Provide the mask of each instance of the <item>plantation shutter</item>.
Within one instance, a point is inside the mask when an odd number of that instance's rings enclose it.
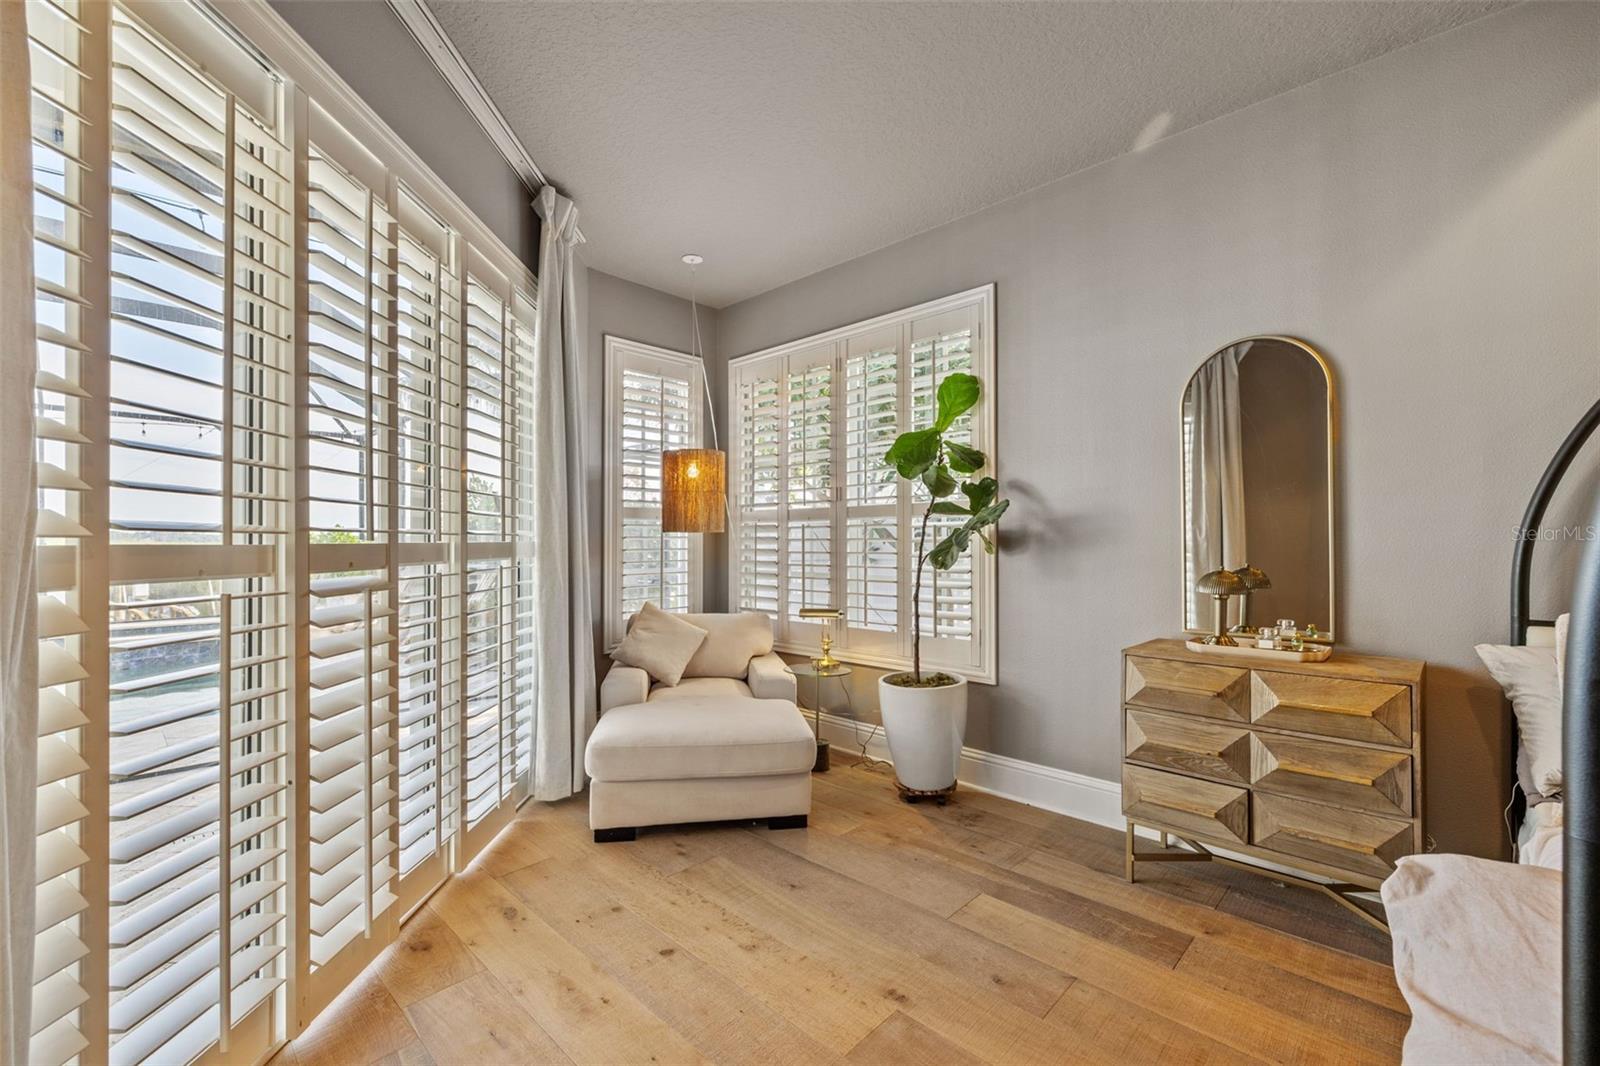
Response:
[[[515,374],[515,394],[508,431],[512,442],[514,497],[513,523],[508,530],[514,541],[515,591],[513,670],[515,795],[519,800],[530,792],[539,661],[536,612],[537,545],[534,539],[537,519],[533,476],[535,463],[534,402],[535,361],[537,357],[537,304],[530,294],[518,291],[513,298],[510,317],[511,359]]]
[[[848,647],[894,653],[899,648],[901,564],[899,487],[894,469],[884,463],[884,456],[896,438],[902,420],[900,395],[902,330],[894,327],[850,339],[845,345],[842,449],[845,473],[844,496],[844,642]]]
[[[740,368],[735,380],[734,421],[734,452],[729,473],[736,520],[735,537],[736,574],[734,596],[737,609],[765,612],[777,625],[780,616],[781,566],[780,516],[784,490],[783,419],[780,396],[781,360]]]
[[[353,173],[368,161],[349,151],[331,120],[317,118],[308,152],[304,252],[307,264],[307,372],[303,381],[307,456],[306,527],[310,563],[309,888],[309,958],[314,968],[328,967],[347,945],[372,933],[375,921],[396,902],[398,686],[396,552],[390,550],[398,520],[395,483],[397,250],[396,227],[387,190],[375,189]]]
[[[241,86],[257,104],[264,72],[227,40],[213,39],[229,82],[221,84],[183,60],[139,20],[120,7],[112,10],[111,49],[108,520],[111,545],[108,612],[109,1014],[109,1062],[186,1061],[242,1028],[284,982],[290,685],[289,603],[282,565],[290,526],[292,267],[290,166],[276,114],[252,111],[232,90]]]
[[[517,575],[515,551],[516,442],[509,430],[517,400],[515,356],[510,349],[509,288],[503,279],[486,273],[467,277],[464,325],[463,402],[466,556],[462,681],[464,689],[462,776],[465,832],[462,862],[468,862],[507,821],[517,799],[516,753],[516,609]]]
[[[789,357],[784,389],[784,503],[780,525],[783,544],[783,626],[790,639],[813,640],[820,627],[801,620],[801,609],[838,606],[834,575],[835,548],[834,407],[834,351],[830,344]]]
[[[700,366],[691,356],[607,339],[609,400],[608,421],[608,453],[613,467],[608,518],[613,557],[607,569],[607,638],[612,644],[622,641],[627,618],[649,601],[666,611],[684,612],[699,609],[701,596],[699,566],[700,538],[690,533],[662,533],[661,457],[664,451],[702,445]]]
[[[397,499],[399,711],[397,723],[399,876],[402,912],[438,885],[449,871],[447,846],[457,830],[454,799],[459,793],[457,702],[460,636],[457,618],[460,582],[452,547],[459,524],[460,495],[458,469],[460,302],[457,275],[452,269],[453,242],[448,229],[411,194],[402,189],[398,201],[400,225],[396,277]]]
[[[90,440],[84,433],[87,409],[98,400],[85,390],[86,320],[91,309],[85,297],[85,273],[93,267],[86,246],[88,213],[84,204],[90,136],[82,61],[90,35],[71,2],[27,7],[32,79],[35,307],[38,362],[35,419],[39,504],[37,523],[39,676],[36,932],[29,1060],[43,1064],[65,1063],[87,1046],[78,1010],[89,998],[78,962],[88,954],[79,918],[88,907],[78,871],[90,859],[83,846],[86,722],[82,708],[88,647],[83,558],[105,550],[103,534],[96,545],[85,525],[89,486],[82,478]]]
[[[911,428],[931,427],[936,418],[938,385],[951,373],[973,373],[974,352],[979,322],[974,308],[962,308],[913,321],[910,327],[909,374]],[[977,538],[950,571],[939,571],[930,564],[925,568],[920,608],[920,631],[924,640],[924,653],[933,661],[961,668],[975,659],[975,588],[974,559],[984,551]],[[975,447],[983,447],[975,425],[979,413],[970,411],[962,415],[946,433],[947,439]],[[928,525],[927,551],[963,521],[953,516],[933,516]],[[919,517],[923,506],[919,501],[916,509]]]

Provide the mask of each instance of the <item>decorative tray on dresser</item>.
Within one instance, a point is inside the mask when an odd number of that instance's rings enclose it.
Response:
[[[1127,823],[1127,877],[1133,881],[1138,862],[1214,860],[1325,892],[1381,929],[1382,921],[1348,895],[1377,889],[1400,857],[1426,850],[1422,816],[1422,690],[1425,664],[1421,661],[1338,652],[1329,661],[1268,663],[1189,651],[1180,639],[1159,639],[1123,649],[1123,810]],[[1139,853],[1134,846],[1136,825],[1181,839],[1190,849]],[[1213,848],[1263,862],[1262,866],[1214,853]],[[1311,875],[1299,877],[1282,872],[1285,867]]]

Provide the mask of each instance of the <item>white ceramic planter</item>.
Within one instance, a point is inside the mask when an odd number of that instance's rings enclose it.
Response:
[[[879,680],[880,710],[896,776],[902,785],[918,792],[936,792],[952,788],[957,778],[967,715],[967,680],[959,677],[956,684],[935,688],[908,688],[889,684],[883,679]]]

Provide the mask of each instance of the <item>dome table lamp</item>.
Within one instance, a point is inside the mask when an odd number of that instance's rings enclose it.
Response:
[[[1230,634],[1253,637],[1259,636],[1259,629],[1248,622],[1251,593],[1272,588],[1270,579],[1266,573],[1258,568],[1247,565],[1231,571],[1244,582],[1239,615],[1239,622],[1229,629]]]
[[[1237,574],[1225,569],[1217,569],[1202,575],[1196,583],[1196,590],[1202,594],[1212,596],[1215,602],[1214,617],[1214,632],[1202,639],[1201,643],[1209,645],[1236,647],[1238,643],[1225,632],[1226,604],[1229,597],[1245,593],[1245,582]]]

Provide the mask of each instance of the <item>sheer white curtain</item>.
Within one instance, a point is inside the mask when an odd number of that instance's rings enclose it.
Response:
[[[0,1013],[0,1062],[28,1062],[34,935],[36,764],[38,695],[34,537],[37,498],[33,435],[33,390],[36,364],[32,234],[33,215],[30,74],[25,4],[0,1],[0,68],[6,72],[0,91],[0,805]]]
[[[1185,393],[1183,416],[1185,438],[1185,501],[1188,623],[1192,628],[1206,628],[1209,606],[1193,587],[1201,574],[1220,568],[1235,569],[1247,563],[1243,455],[1239,386],[1239,365],[1252,343],[1244,342],[1217,353],[1198,370]]]
[[[534,391],[535,466],[533,475],[536,510],[536,608],[540,656],[531,791],[540,800],[558,800],[584,788],[582,752],[596,719],[597,694],[594,665],[583,434],[583,381],[582,321],[574,283],[574,248],[577,241],[577,207],[547,185],[534,203],[543,221],[538,274],[538,347]]]

